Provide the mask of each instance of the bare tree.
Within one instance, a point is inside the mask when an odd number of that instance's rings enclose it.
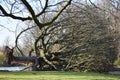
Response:
[[[43,37],[39,40],[40,52],[46,54],[41,54],[41,55],[49,57],[52,56],[51,58],[52,58],[57,61],[59,68],[61,67],[64,70],[74,69],[74,67],[76,67],[81,70],[86,70],[85,68],[89,66],[86,65],[90,65],[88,70],[98,71],[102,71],[110,69],[112,67],[110,67],[114,60],[115,59],[117,42],[115,41],[117,41],[114,35],[114,33],[112,33],[110,27],[110,23],[108,19],[107,18],[106,13],[101,10],[100,10],[92,5],[82,4],[78,2],[71,4],[66,10],[58,19],[57,21],[56,21],[52,24],[43,28],[44,29],[40,31],[39,32],[37,27],[31,30],[28,34],[29,35],[27,41],[29,41],[29,38],[32,38],[34,42],[35,40],[39,35],[39,34]],[[47,20],[51,19],[50,14],[43,14],[45,15],[41,18],[44,23],[44,21],[46,18]],[[94,59],[98,60],[100,65],[97,66],[96,61],[94,64]],[[92,67],[94,66],[88,63],[92,63],[99,68],[98,68]],[[110,48],[111,45],[115,47],[116,48]],[[100,60],[99,58],[96,57],[105,58]],[[102,62],[102,61],[106,62],[105,64],[103,63]],[[108,63],[109,61],[110,58],[110,64]],[[111,53],[113,49],[113,54]],[[107,65],[107,69],[105,68]],[[51,60],[52,59],[48,58],[49,59]],[[111,51],[109,52],[106,51]],[[110,41],[110,45],[109,43]]]
[[[39,31],[43,31],[46,26],[48,26],[54,22],[60,15],[63,11],[64,10],[65,10],[68,5],[70,5],[72,0],[60,1],[56,2],[52,4],[51,3],[49,0],[46,0],[43,2],[42,0],[31,1],[31,0],[30,1],[26,0],[12,0],[14,1],[8,0],[4,0],[6,1],[2,1],[0,4],[0,16],[3,17],[11,17],[13,19],[24,21],[30,21],[30,20],[34,22],[36,25],[37,28],[38,26]],[[43,56],[45,53],[46,52],[40,53],[38,43],[40,40],[41,39],[45,38],[42,36],[44,35],[39,35],[35,40],[34,45],[34,49],[37,57],[42,57],[45,62],[52,66],[56,69],[56,68],[50,61],[49,62],[45,56]],[[41,22],[41,20],[39,20],[39,16],[40,18],[42,14],[43,15],[44,13],[54,11],[54,9],[56,10],[53,16],[50,20],[45,22]],[[16,39],[16,47],[17,45],[17,41],[20,35],[24,32],[32,28],[28,28],[19,33]],[[60,5],[62,6],[58,9],[57,10],[54,8],[53,7],[57,6],[55,5]],[[43,47],[42,45],[43,48],[44,46],[44,42],[42,42]],[[44,5],[42,4],[44,3]],[[45,51],[44,49],[43,51]]]

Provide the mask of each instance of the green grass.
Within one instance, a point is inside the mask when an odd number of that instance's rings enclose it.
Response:
[[[37,72],[33,71],[30,71],[26,72],[0,72],[0,80],[120,80],[120,76],[118,75],[113,75],[103,74],[95,73],[81,72],[58,72],[54,71],[56,72],[52,71],[53,72],[47,71],[45,72],[41,71]]]

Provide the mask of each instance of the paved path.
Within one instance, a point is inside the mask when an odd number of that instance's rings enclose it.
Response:
[[[110,71],[109,74],[111,74],[120,75],[120,71]]]

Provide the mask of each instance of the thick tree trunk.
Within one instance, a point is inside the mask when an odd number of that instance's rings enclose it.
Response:
[[[31,69],[36,71],[37,70],[37,66],[40,65],[40,60],[41,60],[39,56],[39,58],[34,56],[32,57],[14,57],[13,61],[10,63],[15,62],[20,63],[24,63],[29,64],[27,63],[32,63],[32,65],[29,65],[33,68]]]
[[[4,52],[5,58],[6,56],[5,65],[7,66],[11,66],[11,62],[13,59],[13,49],[11,49],[7,46],[5,46]]]
[[[42,69],[43,65],[43,63],[45,63],[51,66],[55,69],[57,69],[55,65],[50,61],[47,59],[49,58],[44,55],[44,52],[40,52],[40,57],[36,56],[22,57],[18,57],[13,55],[13,49],[8,48],[8,51],[7,49],[5,50],[6,62],[7,66],[11,66],[14,62],[14,64],[18,64],[25,63],[25,64],[32,63],[32,65],[30,65],[32,68],[32,70],[37,70],[38,68],[37,67],[39,66],[39,69]]]
[[[18,61],[23,62],[31,62],[35,63],[35,59],[38,57],[14,57],[14,60],[12,61],[20,62]]]

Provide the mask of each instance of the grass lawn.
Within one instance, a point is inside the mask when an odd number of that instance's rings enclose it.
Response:
[[[39,71],[35,72],[36,71],[27,71],[25,72],[0,72],[0,80],[120,80],[120,75],[113,75],[103,74],[95,73],[81,72],[59,72],[55,71],[54,73],[54,71],[50,72],[51,71],[44,71],[46,72],[42,71],[37,72]]]

